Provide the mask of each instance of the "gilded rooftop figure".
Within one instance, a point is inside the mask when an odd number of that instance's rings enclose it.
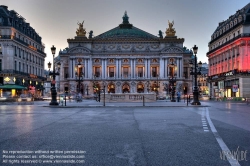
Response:
[[[78,23],[79,27],[76,32],[77,36],[81,36],[85,37],[86,33],[85,28],[84,30],[83,25],[84,21],[81,23],[78,22],[77,25]]]
[[[167,32],[165,32],[167,37],[171,37],[175,36],[176,31],[175,30],[173,27],[174,23],[174,21],[170,22],[169,23],[169,19],[168,22],[169,28],[165,31]]]

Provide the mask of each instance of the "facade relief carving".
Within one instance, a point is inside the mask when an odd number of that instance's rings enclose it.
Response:
[[[90,51],[83,48],[76,48],[69,50],[69,53],[90,53]]]
[[[130,45],[126,44],[122,45],[122,48],[127,49],[131,48],[130,47]]]
[[[100,45],[94,45],[94,49],[98,50],[103,46]]]
[[[112,50],[115,48],[115,45],[109,45],[108,48]]]
[[[136,46],[137,49],[140,49],[144,48],[144,45],[139,44],[137,45]]]
[[[184,51],[182,49],[174,47],[169,47],[171,48],[167,48],[162,51],[162,53],[181,53]]]
[[[160,45],[156,44],[153,45],[152,43],[151,48],[155,49],[159,48]]]

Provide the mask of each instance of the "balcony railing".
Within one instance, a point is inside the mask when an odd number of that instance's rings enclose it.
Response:
[[[22,40],[14,36],[10,35],[2,35],[0,39],[12,39],[28,47],[29,47],[29,44]],[[37,49],[36,51],[44,55],[46,55],[44,52]],[[41,44],[40,41],[39,43]]]
[[[230,40],[229,40],[226,42],[215,48],[208,52],[207,51],[207,55],[223,47],[236,40],[242,37],[250,37],[250,33],[244,33],[246,34],[241,34],[237,36]]]

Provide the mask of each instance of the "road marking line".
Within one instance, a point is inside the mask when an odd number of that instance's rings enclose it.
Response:
[[[209,130],[204,130],[204,132],[209,132]]]
[[[209,115],[209,111],[207,107],[206,108],[206,117],[209,124],[210,128],[214,135],[219,145],[222,150],[222,151],[226,152],[224,151],[228,152],[230,151],[226,144],[225,143],[219,135],[214,125],[211,120]],[[233,159],[233,155],[229,153],[224,154],[226,155],[227,159],[229,162],[231,166],[240,165],[238,161]]]

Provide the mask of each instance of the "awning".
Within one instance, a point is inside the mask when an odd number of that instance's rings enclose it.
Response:
[[[8,84],[0,86],[0,89],[28,89],[26,87],[18,85],[11,84]]]

